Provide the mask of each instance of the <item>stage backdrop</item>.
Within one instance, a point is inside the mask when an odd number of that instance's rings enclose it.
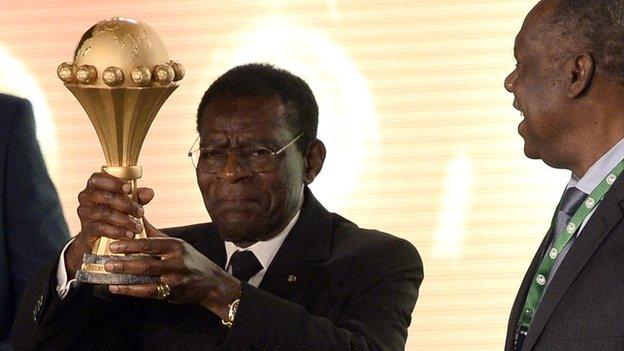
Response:
[[[76,196],[92,172],[97,171],[104,161],[96,135],[82,108],[56,77],[57,64],[69,60],[82,33],[100,19],[121,16],[146,21],[161,35],[173,58],[184,63],[188,75],[158,115],[145,142],[140,161],[145,170],[141,184],[155,188],[156,196],[146,214],[157,227],[174,226],[209,220],[196,185],[194,170],[185,154],[195,138],[195,110],[204,90],[218,75],[234,65],[249,62],[270,62],[293,71],[309,82],[320,104],[320,137],[328,147],[327,165],[312,187],[329,209],[339,212],[364,227],[377,228],[410,240],[419,250],[425,263],[425,278],[410,330],[407,350],[501,350],[509,311],[523,274],[544,233],[568,174],[550,169],[538,161],[526,161],[516,129],[521,117],[512,107],[513,97],[503,89],[503,79],[515,67],[511,48],[523,18],[536,1],[516,0],[483,0],[323,1],[301,0],[251,1],[233,0],[159,1],[0,0],[0,90],[14,93],[33,100],[37,116],[39,138],[73,234],[79,231]]]

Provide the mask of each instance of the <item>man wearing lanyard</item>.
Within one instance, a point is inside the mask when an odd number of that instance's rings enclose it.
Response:
[[[553,217],[552,224],[540,246],[526,274],[514,303],[508,326],[505,350],[624,350],[624,229],[624,173],[624,108],[624,1],[610,0],[585,1],[573,0],[542,0],[531,10],[516,38],[514,53],[518,64],[505,80],[505,88],[514,94],[514,105],[524,117],[517,129],[525,141],[524,150],[527,157],[542,160],[551,167],[572,170],[572,175]]]

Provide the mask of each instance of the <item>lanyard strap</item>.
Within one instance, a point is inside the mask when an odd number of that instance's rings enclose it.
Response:
[[[582,223],[595,207],[600,202],[624,169],[624,160],[621,160],[615,167],[606,178],[602,180],[598,186],[594,189],[575,213],[565,228],[556,236],[551,249],[543,259],[535,275],[526,298],[525,303],[519,321],[520,328],[527,332],[530,326],[545,289],[545,285],[549,276],[554,263],[557,257],[575,234]]]

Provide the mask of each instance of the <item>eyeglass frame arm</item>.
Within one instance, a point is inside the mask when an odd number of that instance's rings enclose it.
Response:
[[[299,140],[304,134],[304,132],[301,132],[292,140],[284,146],[276,151],[272,151],[269,153],[273,156],[277,156],[287,149],[289,147]],[[194,151],[195,152],[201,150],[201,146],[197,149],[193,149],[193,147],[197,142],[200,138],[200,135],[198,135],[191,147],[190,146],[189,150],[186,156],[192,159]]]

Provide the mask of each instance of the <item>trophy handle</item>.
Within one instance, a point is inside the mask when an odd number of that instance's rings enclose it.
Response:
[[[138,201],[138,179],[140,179],[142,175],[142,166],[137,166],[117,167],[111,166],[102,166],[102,172],[109,174],[127,181],[131,184],[132,190],[130,196],[133,200]],[[97,240],[92,250],[92,254],[97,255],[116,255],[109,250],[109,244],[115,240],[107,237],[102,237]],[[143,229],[140,233],[134,235],[134,239],[148,238],[145,231],[145,225],[142,219],[132,217],[133,219],[142,221]]]

